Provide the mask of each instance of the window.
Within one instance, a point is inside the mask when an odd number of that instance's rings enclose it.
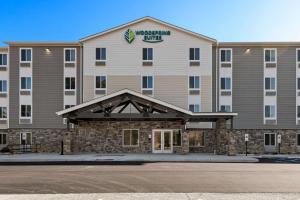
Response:
[[[274,119],[276,115],[275,112],[275,105],[265,105],[265,118],[273,118]]]
[[[145,89],[153,89],[153,77],[151,76],[143,76],[142,79],[142,88]]]
[[[96,89],[106,89],[106,76],[96,76]]]
[[[31,90],[31,77],[21,77],[21,90]]]
[[[221,90],[231,90],[231,78],[221,78]]]
[[[21,117],[24,118],[30,118],[31,116],[31,105],[21,105]]]
[[[123,145],[126,146],[138,146],[139,144],[139,131],[135,129],[125,129],[127,130],[123,130]]]
[[[181,146],[182,135],[181,134],[181,130],[173,130],[173,146]]]
[[[76,62],[76,49],[72,48],[73,49],[65,49],[65,62],[69,63],[73,63]]]
[[[5,133],[0,133],[0,145],[6,145],[7,143],[7,134]]]
[[[30,132],[22,132],[24,133],[20,133],[20,141],[21,145],[31,145],[32,143],[32,133]]]
[[[106,60],[106,48],[96,48],[96,60]]]
[[[153,60],[153,48],[143,48],[143,60],[144,60],[148,61],[146,60],[151,61]]]
[[[76,105],[65,105],[65,109],[67,109],[75,106]]]
[[[221,105],[220,107],[220,111],[223,112],[231,112],[231,106],[229,105]]]
[[[300,90],[300,78],[297,78],[297,90]]]
[[[200,59],[200,49],[198,48],[190,48],[190,56],[189,56],[191,61],[199,61]]]
[[[300,49],[297,49],[297,62],[300,62]],[[0,65],[1,65],[1,64],[0,63]]]
[[[75,90],[75,77],[66,77],[65,80],[65,89],[68,90]]]
[[[0,93],[6,93],[7,91],[7,81],[5,80],[0,80]]]
[[[32,50],[30,49],[23,49],[19,50],[21,51],[21,60],[20,58],[21,62],[31,62],[32,60]]]
[[[6,119],[7,117],[7,107],[0,107],[0,119]]]
[[[200,87],[200,77],[198,76],[190,76],[189,79],[189,89],[199,89]]]
[[[266,146],[275,146],[275,133],[265,133],[264,138],[265,147]]]
[[[276,50],[274,49],[265,49],[265,62],[268,63],[272,63],[276,62]]]
[[[300,106],[297,106],[297,118],[300,118]]]
[[[267,77],[265,79],[265,90],[276,90],[276,79],[275,78]]]
[[[194,112],[200,112],[200,105],[198,104],[190,104],[189,107],[189,111]]]
[[[231,56],[232,58],[231,54],[232,50],[230,49],[223,49],[219,50],[221,51],[221,62],[224,63],[231,63]]]
[[[204,133],[199,131],[200,132],[190,132],[189,135],[189,146],[192,147],[200,147],[204,146]]]
[[[300,134],[297,134],[297,146],[300,146]]]
[[[0,66],[6,66],[7,64],[7,54],[0,54]]]

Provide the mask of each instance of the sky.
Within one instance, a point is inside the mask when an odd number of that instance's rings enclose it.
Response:
[[[146,16],[151,16],[170,23],[213,38],[223,42],[262,41],[300,41],[300,0],[146,0],[32,0],[0,0],[0,5],[1,15],[0,22],[1,26],[0,31],[0,41],[76,41],[84,37],[128,22]],[[0,43],[1,47],[5,43]]]

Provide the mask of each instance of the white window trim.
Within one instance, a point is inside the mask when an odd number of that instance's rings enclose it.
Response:
[[[1,64],[0,62],[0,67],[7,67],[8,65],[9,60],[8,53],[0,53],[0,55],[6,55],[7,59],[7,63],[6,61],[7,64],[5,65],[1,65]]]
[[[96,47],[95,50],[95,55],[94,53],[95,57],[95,61],[101,61],[106,62],[107,61],[107,48],[105,47]],[[105,52],[106,50],[106,59],[105,60],[97,59],[96,54],[96,49],[98,48],[102,49],[101,48],[106,49]],[[100,55],[101,55],[101,49],[100,51]],[[101,57],[102,56],[100,56],[100,57]]]
[[[101,74],[103,75],[94,75],[94,96],[98,96],[95,94],[95,92],[97,89],[98,91],[101,90],[105,91],[105,95],[104,93],[105,96],[107,94],[108,82],[108,78],[106,74]],[[102,76],[106,77],[106,88],[96,88],[96,77],[98,76]]]
[[[220,77],[220,81],[219,85],[221,93],[222,92],[231,92],[232,90],[232,78],[230,77]],[[222,78],[229,78],[230,80],[230,87],[231,85],[230,89],[222,89],[221,84],[221,82]]]
[[[0,118],[0,120],[8,120],[8,107],[6,106],[0,106],[0,107],[5,108],[6,108],[6,118]]]
[[[220,48],[219,51],[219,60],[220,64],[232,64],[233,57],[232,52],[232,48]],[[221,51],[224,50],[230,50],[231,58],[230,62],[226,61],[221,61]]]
[[[64,63],[76,63],[77,59],[77,49],[75,48],[64,48],[64,59]],[[75,50],[75,61],[67,61],[65,60],[66,58],[66,50]]]
[[[189,50],[189,55],[190,53],[190,49],[194,49],[194,59],[192,60],[190,58],[190,54],[189,57],[189,61],[199,61],[201,60],[201,48],[199,47],[190,47]],[[198,48],[199,50],[199,60],[196,60],[195,57],[196,53],[195,55],[195,49]]]
[[[6,93],[5,91],[0,91],[0,94],[8,94],[8,80],[0,80],[0,83],[2,81],[6,81],[6,87],[7,85],[6,89]],[[3,83],[2,84],[3,86]]]
[[[30,77],[26,76],[28,77],[22,76],[24,77],[19,77],[19,81],[20,85],[19,84],[20,90],[21,91],[32,91],[32,86],[33,88],[32,81],[32,77],[28,76]],[[31,80],[31,89],[22,89],[21,86],[21,78],[30,78]]]
[[[148,49],[152,49],[152,60],[147,60],[149,59],[145,60],[143,58],[143,61],[148,62],[146,61],[151,62],[155,61],[154,60],[154,48],[150,47],[143,47],[142,50],[142,59],[143,57],[143,49],[146,48],[147,50],[147,59],[148,57]]]
[[[32,118],[33,108],[32,104],[20,104],[19,109],[19,118],[22,119],[30,119],[31,123],[32,122]],[[31,107],[31,116],[29,117],[25,117],[21,115],[22,113],[21,106],[24,105],[30,105]]]
[[[276,65],[277,61],[277,48],[264,48],[264,64],[268,64],[271,63],[271,64],[275,63]],[[266,61],[265,58],[266,50],[275,50],[275,61]]]
[[[271,78],[269,79],[274,78],[275,80],[275,89],[266,89],[266,82],[264,79],[264,88],[265,92],[276,92],[277,90],[277,78],[275,77],[265,77],[265,80],[267,78]]]
[[[67,76],[65,77],[64,78],[64,91],[76,91],[77,84],[76,81],[76,76]],[[75,89],[66,89],[66,78],[75,78]]]
[[[141,93],[144,91],[152,91],[152,95],[148,95],[150,96],[154,96],[154,82],[155,84],[154,76],[152,75],[142,75],[141,78]],[[151,77],[152,77],[152,88],[143,88],[143,77],[146,77],[144,76]],[[148,82],[148,79],[147,80]]]
[[[139,147],[140,143],[140,130],[138,129],[122,129],[122,146],[125,147]],[[127,130],[131,130],[129,131],[136,130],[138,131],[138,144],[136,145],[125,145],[124,142],[124,131],[126,131]],[[131,141],[131,138],[130,139]]]
[[[189,75],[188,78],[188,89],[189,91],[193,91],[197,90],[198,91],[199,90],[200,92],[201,88],[201,84],[202,84],[201,80],[201,76],[195,75]],[[190,77],[194,77],[194,85],[195,83],[195,77],[199,77],[199,88],[190,88]]]
[[[269,105],[264,105],[264,119],[267,120],[277,120],[277,106],[275,105],[271,105],[267,104]],[[274,106],[275,108],[275,116],[273,117],[266,117],[265,108],[267,106]]]
[[[27,137],[27,133],[30,133],[31,137],[31,139],[30,144],[27,145],[32,145],[32,132],[28,131],[26,132],[22,131],[24,132],[20,132],[20,145],[23,145],[21,144],[22,138],[22,134],[26,134],[26,138]]]
[[[229,112],[232,112],[232,106],[231,105],[227,105],[221,104],[219,108],[219,111],[222,112],[224,111],[221,111],[221,107],[224,106],[226,107],[227,106],[231,107],[230,108]],[[226,112],[225,110],[224,112]]]
[[[19,51],[19,62],[22,63],[32,63],[33,61],[33,52],[32,48],[27,48],[23,47],[25,48],[20,48]],[[31,50],[31,61],[22,61],[21,58],[21,51],[24,50],[29,50],[27,49]]]
[[[276,147],[277,145],[277,134],[275,133],[264,133],[264,147]],[[275,136],[275,144],[273,145],[265,145],[265,135],[268,134],[274,134]]]

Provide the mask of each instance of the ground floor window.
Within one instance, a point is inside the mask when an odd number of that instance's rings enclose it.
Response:
[[[31,145],[32,143],[32,133],[30,132],[24,132],[20,133],[20,141],[21,145]]]
[[[204,133],[202,132],[193,132],[189,133],[189,146],[192,147],[200,147],[204,146]]]
[[[0,133],[0,145],[6,145],[7,143],[7,134],[5,133]]]
[[[276,141],[275,137],[275,133],[265,133],[264,138],[265,147],[266,146],[275,146],[275,141]]]
[[[135,129],[126,129],[124,130],[123,131],[123,146],[138,146],[139,142],[139,130]]]
[[[300,146],[300,134],[297,134],[297,146]]]
[[[173,130],[173,146],[181,146],[181,139],[182,137],[181,130]]]

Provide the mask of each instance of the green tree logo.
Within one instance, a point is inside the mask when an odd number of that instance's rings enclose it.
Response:
[[[128,29],[125,33],[124,35],[125,39],[129,44],[132,43],[132,42],[135,38],[135,33],[130,29]]]

